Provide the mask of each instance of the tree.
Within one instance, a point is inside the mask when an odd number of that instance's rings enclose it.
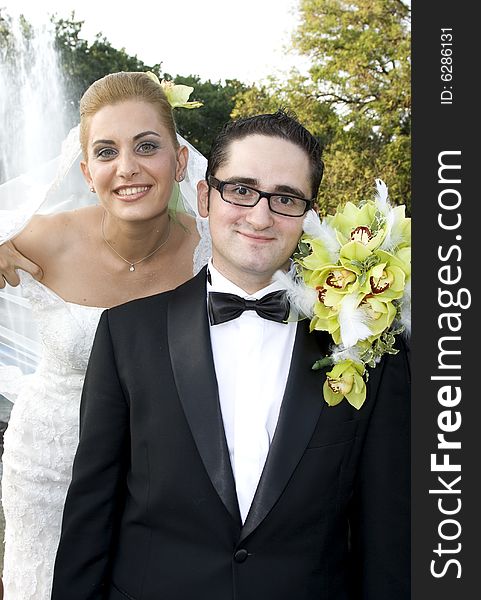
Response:
[[[84,22],[75,19],[75,13],[72,12],[71,17],[67,19],[52,17],[56,33],[56,46],[60,56],[68,105],[72,124],[78,121],[78,107],[81,96],[90,84],[109,73],[119,71],[145,71],[150,70],[158,73],[161,67],[161,63],[152,66],[148,66],[135,56],[128,55],[123,47],[119,50],[113,47],[110,42],[99,32],[91,45],[79,35]]]
[[[294,46],[311,59],[310,75],[317,98],[336,108],[342,117],[343,133],[339,139],[343,144],[334,146],[337,154],[347,144],[351,166],[362,175],[383,177],[389,185],[391,196],[398,202],[410,202],[410,110],[411,104],[410,81],[410,6],[401,0],[300,0],[301,23],[294,37]]]
[[[0,63],[4,68],[10,62],[14,62],[18,42],[15,37],[12,27],[12,18],[0,8]],[[18,30],[23,42],[28,46],[31,41],[33,34],[33,28],[23,15],[20,15],[18,25]]]
[[[256,93],[250,91],[239,98],[234,113],[242,114],[247,109],[257,112],[278,103],[294,109],[299,118],[324,144],[326,169],[319,200],[323,210],[329,210],[340,202],[361,200],[373,194],[375,176],[386,180],[393,202],[410,204],[410,9],[407,3],[399,0],[300,0],[300,23],[293,37],[294,48],[310,60],[309,76],[305,77],[292,71],[285,82],[272,80],[266,88]]]
[[[10,19],[8,15],[2,12],[3,9],[0,8],[0,53],[1,63],[4,64],[6,59],[8,50],[11,33],[11,24]]]
[[[194,87],[192,98],[203,102],[205,106],[195,110],[176,109],[175,117],[179,132],[203,154],[207,154],[214,136],[229,117],[234,105],[234,97],[246,88],[236,80],[228,80],[225,84],[200,81],[200,77],[193,75],[172,77],[166,73],[162,74],[161,63],[149,66],[135,56],[128,55],[123,48],[119,50],[115,49],[101,33],[97,34],[96,38],[92,44],[81,37],[82,21],[77,21],[73,12],[69,19],[53,19],[56,31],[56,42],[60,57],[65,80],[65,86],[69,110],[72,124],[78,121],[78,108],[80,97],[91,83],[109,73],[120,71],[152,71],[163,78]]]
[[[245,91],[247,87],[237,80],[227,80],[223,86],[220,82],[203,81],[197,76],[191,75],[186,77],[177,75],[174,79],[175,83],[188,85],[194,88],[192,99],[203,102],[203,106],[198,109],[192,110],[177,109],[174,114],[179,132],[203,154],[207,156],[214,138],[224,125],[230,118],[237,95]]]

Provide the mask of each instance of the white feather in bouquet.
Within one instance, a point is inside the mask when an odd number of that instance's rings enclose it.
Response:
[[[311,318],[314,313],[314,306],[317,298],[317,294],[315,290],[307,286],[301,278],[295,276],[295,266],[293,265],[287,274],[279,269],[274,275],[274,280],[280,282],[286,291],[287,298],[290,304],[301,316]]]
[[[359,299],[357,294],[349,294],[342,300],[339,315],[339,321],[342,343],[345,348],[354,346],[357,342],[365,339],[372,335],[372,333],[368,325],[369,319],[366,312],[363,308],[358,306]]]

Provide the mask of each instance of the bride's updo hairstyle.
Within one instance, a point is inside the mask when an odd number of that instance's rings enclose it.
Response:
[[[162,123],[167,129],[171,137],[174,147],[178,147],[175,123],[171,106],[161,86],[143,72],[117,72],[103,77],[92,83],[82,96],[80,103],[80,141],[84,158],[87,161],[88,128],[91,117],[104,107],[110,105],[114,105],[127,100],[139,100],[149,103],[157,110]]]

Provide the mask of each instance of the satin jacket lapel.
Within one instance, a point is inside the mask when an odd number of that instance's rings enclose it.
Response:
[[[309,334],[307,321],[302,321],[298,325],[289,374],[277,426],[262,475],[250,510],[241,533],[241,540],[248,536],[261,523],[280,496],[307,447],[325,403],[322,397],[322,388],[325,378],[326,368],[321,371],[313,371],[311,367],[317,360],[327,352],[328,335],[322,334]]]
[[[168,309],[168,342],[175,382],[185,414],[204,465],[215,489],[229,512],[236,521],[240,524],[240,516],[234,482],[223,424],[211,347],[206,304],[206,269],[204,268],[197,276],[173,292]]]

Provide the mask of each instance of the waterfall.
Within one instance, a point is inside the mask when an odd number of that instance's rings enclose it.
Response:
[[[55,37],[52,25],[31,26],[19,18],[6,21],[5,34],[0,28],[0,183],[36,167],[38,163],[48,160],[59,153],[61,143],[66,133],[65,100],[63,90],[63,79],[54,43]]]

